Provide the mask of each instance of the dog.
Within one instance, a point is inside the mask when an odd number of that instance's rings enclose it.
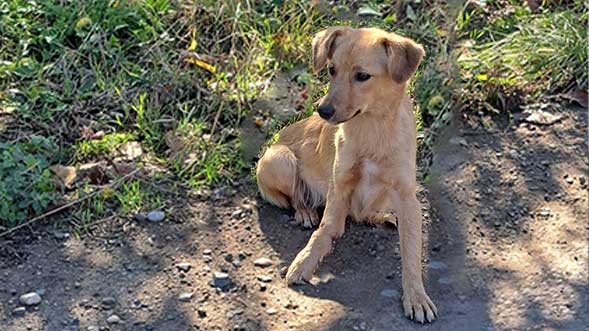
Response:
[[[417,69],[425,54],[423,47],[410,39],[378,29],[337,26],[319,32],[312,41],[312,60],[315,73],[327,67],[330,81],[328,92],[319,103],[317,113],[282,129],[276,143],[267,149],[258,162],[256,170],[258,187],[264,199],[277,206],[284,208],[294,207],[295,219],[305,227],[319,226],[306,245],[298,254],[288,269],[286,279],[289,284],[309,281],[321,260],[332,250],[334,242],[343,235],[348,214],[356,220],[380,224],[391,223],[398,227],[402,262],[402,302],[406,316],[421,323],[434,321],[438,310],[425,291],[422,279],[422,218],[420,204],[416,197],[416,127],[411,101],[406,91],[408,82]],[[320,222],[315,208],[326,205]]]

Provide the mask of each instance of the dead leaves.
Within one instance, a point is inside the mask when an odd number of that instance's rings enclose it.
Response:
[[[72,166],[66,166],[59,164],[51,166],[50,169],[54,175],[54,183],[63,190],[70,190],[83,185],[83,184],[100,185],[108,184],[113,179],[128,175],[138,169],[138,162],[144,154],[143,149],[140,143],[135,141],[130,141],[121,145],[115,153],[116,157],[101,161],[79,164]]]
[[[69,189],[75,181],[77,174],[76,168],[71,166],[64,166],[57,164],[59,165],[54,165],[49,168],[55,175],[55,182],[59,185]]]

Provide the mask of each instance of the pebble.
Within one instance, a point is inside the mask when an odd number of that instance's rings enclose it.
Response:
[[[31,306],[39,304],[42,300],[40,295],[39,294],[35,292],[25,294],[21,295],[19,299],[22,304],[26,306]]]
[[[243,211],[244,210],[238,209],[231,214],[231,218],[236,219],[240,218],[241,215]]]
[[[192,265],[190,263],[186,262],[183,262],[176,264],[176,268],[177,268],[182,271],[187,272],[191,269]]]
[[[298,304],[291,301],[290,301],[286,303],[285,302],[284,307],[287,309],[296,309],[300,306]]]
[[[206,311],[202,309],[198,309],[198,311],[197,312],[199,317],[201,318],[205,318],[207,315]]]
[[[41,297],[45,295],[46,291],[45,289],[41,288],[34,291]]]
[[[234,260],[231,262],[232,264],[235,268],[239,268],[241,265],[241,261],[239,260]]]
[[[54,235],[55,238],[59,240],[64,240],[68,238],[69,238],[70,234],[69,233],[61,232],[55,232]]]
[[[266,313],[269,315],[275,315],[278,311],[274,308],[270,308],[266,310]]]
[[[443,269],[447,268],[447,266],[444,262],[432,260],[428,265],[429,268],[432,269]]]
[[[399,291],[398,291],[394,289],[383,289],[380,293],[381,296],[388,298],[399,298],[400,295]]]
[[[212,254],[212,250],[210,249],[205,249],[203,252],[204,255],[210,255]]]
[[[137,213],[134,217],[135,220],[141,222],[145,221],[147,218],[146,214],[144,213]]]
[[[116,305],[116,299],[112,297],[104,297],[101,302],[102,308],[106,310],[111,309]]]
[[[107,323],[112,324],[117,324],[121,322],[121,320],[119,316],[115,315],[112,315],[107,318]]]
[[[233,259],[233,255],[229,253],[227,253],[223,254],[223,256],[224,260],[230,263],[231,263]]]
[[[212,285],[215,287],[222,289],[226,289],[231,283],[231,279],[227,273],[223,272],[214,272],[213,275]]]
[[[98,331],[101,329],[97,326],[91,325],[92,326],[88,326],[86,330],[89,331]]]
[[[23,316],[26,312],[26,308],[24,307],[18,307],[14,309],[13,308],[12,314],[15,316]]]
[[[165,218],[165,213],[161,211],[152,211],[147,214],[147,219],[152,222],[159,222],[164,220]]]
[[[272,281],[272,277],[265,275],[258,275],[257,278],[257,280],[265,283],[268,283]]]
[[[268,258],[260,258],[254,261],[254,265],[260,267],[268,267],[272,265],[274,263]]]
[[[183,292],[185,293],[181,293],[178,297],[178,300],[182,302],[187,302],[191,301],[191,300],[193,296],[193,292]]]

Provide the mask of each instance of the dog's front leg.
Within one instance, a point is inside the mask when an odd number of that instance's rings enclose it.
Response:
[[[427,294],[423,286],[421,261],[422,255],[422,227],[421,210],[420,205],[415,196],[401,198],[399,209],[399,215],[398,225],[402,262],[402,269],[403,305],[406,316],[419,322],[422,323],[426,320],[430,322],[434,320],[437,313],[437,309]]]
[[[298,283],[304,280],[309,281],[312,277],[315,270],[322,259],[332,251],[334,241],[338,239],[343,235],[345,228],[345,221],[349,211],[351,194],[359,176],[354,171],[354,164],[350,161],[351,158],[336,158],[334,165],[334,175],[327,194],[326,201],[326,205],[323,216],[318,229],[312,235],[304,249],[300,251],[290,266],[286,275],[286,279],[289,284]]]

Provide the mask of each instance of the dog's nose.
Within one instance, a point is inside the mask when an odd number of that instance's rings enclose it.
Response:
[[[327,105],[329,104],[325,105],[322,105],[318,107],[318,112],[321,118],[327,120],[331,118],[335,112],[335,108],[331,105]]]

